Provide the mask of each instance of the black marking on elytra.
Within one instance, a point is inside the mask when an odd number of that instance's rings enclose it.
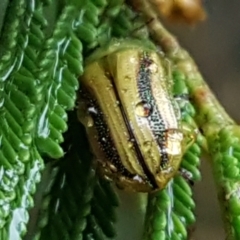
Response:
[[[147,53],[143,52],[142,56],[141,56],[137,82],[138,86],[138,90],[140,97],[142,101],[146,102],[152,106],[152,110],[150,115],[147,117],[149,124],[154,136],[155,136],[160,149],[161,159],[160,167],[163,168],[166,166],[169,161],[167,152],[166,147],[166,135],[167,137],[166,127],[160,112],[158,109],[155,98],[154,98],[151,87],[151,71],[149,67],[153,62],[149,57]]]
[[[94,125],[96,129],[98,134],[97,139],[98,137],[98,142],[100,147],[104,153],[107,159],[116,167],[118,172],[119,172],[123,175],[130,178],[134,177],[136,175],[131,174],[123,165],[121,161],[118,153],[110,134],[110,132],[106,122],[105,121],[103,112],[97,103],[97,102],[89,93],[88,94],[86,89],[84,89],[81,93],[81,98],[83,98],[87,105],[87,108],[93,109],[96,111],[88,111],[94,122]]]
[[[119,94],[116,87],[114,82],[112,78],[111,80],[113,87],[113,89],[115,93],[116,98],[119,103],[118,105],[123,117],[129,136],[133,144],[133,146],[136,152],[137,158],[139,162],[142,167],[143,171],[148,179],[150,184],[152,185],[153,189],[157,189],[158,187],[154,176],[150,171],[148,167],[142,154],[136,139],[134,135],[132,127],[130,125],[126,114],[120,100]]]

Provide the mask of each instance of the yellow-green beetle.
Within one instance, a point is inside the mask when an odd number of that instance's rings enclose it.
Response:
[[[189,138],[185,136],[183,128],[180,123],[180,111],[171,93],[171,78],[168,70],[169,66],[169,62],[157,52],[155,48],[143,46],[142,42],[134,41],[115,41],[105,49],[100,50],[90,57],[86,65],[84,73],[80,80],[81,84],[81,90],[79,96],[79,119],[84,125],[94,153],[99,163],[101,172],[106,178],[111,179],[116,182],[120,188],[144,192],[160,189],[164,188],[168,182],[177,172],[183,155],[189,143]]]

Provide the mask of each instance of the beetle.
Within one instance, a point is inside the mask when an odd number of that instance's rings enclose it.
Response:
[[[171,74],[169,74],[169,61],[162,56],[160,52],[150,44],[145,45],[141,42],[132,40],[124,41],[116,40],[106,47],[96,52],[87,60],[84,73],[80,80],[81,86],[78,105],[79,106],[78,115],[79,119],[85,127],[88,138],[99,165],[99,170],[105,178],[113,180],[119,188],[142,192],[148,192],[164,188],[169,181],[178,171],[182,157],[188,147],[192,144],[194,137],[182,124],[180,120],[180,110],[171,92],[172,83]]]

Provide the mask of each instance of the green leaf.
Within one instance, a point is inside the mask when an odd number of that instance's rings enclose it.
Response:
[[[115,208],[118,204],[117,198],[110,185],[104,180],[99,180],[96,176],[95,164],[87,142],[85,138],[85,133],[83,128],[77,120],[76,112],[72,112],[69,117],[69,129],[65,136],[64,148],[66,152],[63,159],[55,166],[57,173],[50,188],[43,199],[43,207],[41,211],[41,215],[39,225],[40,229],[35,239],[45,239],[50,236],[53,239],[67,239],[71,240],[83,239],[87,236],[101,234],[105,240],[105,236],[113,237],[116,233],[113,224],[116,219],[115,212]]]
[[[21,1],[14,1],[9,5],[5,19],[6,24],[4,25],[3,32],[1,36],[2,50],[0,66],[0,86],[1,84],[0,97],[1,106],[0,115],[0,122],[1,126],[0,133],[1,142],[0,151],[1,180],[0,189],[1,196],[0,205],[2,212],[0,215],[0,233],[1,239],[21,239],[26,232],[26,225],[29,218],[28,213],[28,209],[34,205],[32,197],[36,189],[36,185],[40,180],[40,172],[43,168],[43,161],[36,148],[33,141],[35,130],[37,108],[39,101],[39,89],[37,85],[33,74],[28,67],[33,67],[39,49],[44,36],[40,30],[38,32],[32,32],[30,26],[34,21],[35,17],[35,13],[42,14],[42,4],[37,1],[32,5],[20,0]],[[43,25],[39,24],[34,26],[42,30]],[[34,43],[30,40],[35,37],[39,40]]]

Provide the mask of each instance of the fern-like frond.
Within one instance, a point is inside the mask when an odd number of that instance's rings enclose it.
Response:
[[[47,39],[41,48],[41,51],[38,56],[38,61],[35,75],[39,82],[39,86],[41,86],[41,95],[42,93],[41,105],[39,109],[40,114],[38,119],[36,133],[37,137],[36,142],[41,153],[56,159],[63,156],[63,151],[60,145],[63,141],[62,133],[67,130],[67,115],[66,111],[74,109],[76,97],[76,91],[78,88],[78,78],[82,73],[82,44],[73,33],[72,26],[79,14],[73,5],[63,8],[62,13],[57,21],[55,28],[51,37]]]
[[[28,4],[24,1],[13,1],[9,5],[5,19],[6,24],[3,29],[3,33],[1,37],[2,47],[2,54],[0,66],[1,102],[0,123],[1,127],[0,132],[1,136],[0,159],[2,175],[0,190],[1,192],[1,208],[3,212],[0,217],[1,226],[0,231],[1,239],[20,239],[26,232],[26,225],[28,221],[28,209],[33,206],[33,199],[32,197],[35,192],[36,185],[40,180],[40,172],[43,167],[43,161],[34,145],[33,140],[35,131],[36,115],[36,107],[38,104],[39,89],[36,85],[35,79],[31,70],[44,37],[42,30],[45,22],[42,18],[42,4],[36,1],[34,5]],[[40,15],[42,20],[37,23],[33,23],[35,19],[35,14]],[[37,43],[33,40],[37,38]],[[37,32],[33,29],[39,29]]]
[[[95,165],[86,140],[83,136],[85,135],[83,128],[77,120],[76,112],[72,112],[69,118],[69,129],[65,136],[64,148],[66,152],[65,156],[56,167],[58,169],[50,188],[46,193],[43,199],[42,209],[40,214],[39,231],[34,239],[45,239],[50,236],[53,239],[67,239],[71,240],[86,239],[90,237],[94,237],[94,239],[105,239],[106,236],[111,237],[116,234],[113,224],[116,219],[115,212],[115,208],[118,204],[118,200],[109,183],[99,179],[96,175]]]

